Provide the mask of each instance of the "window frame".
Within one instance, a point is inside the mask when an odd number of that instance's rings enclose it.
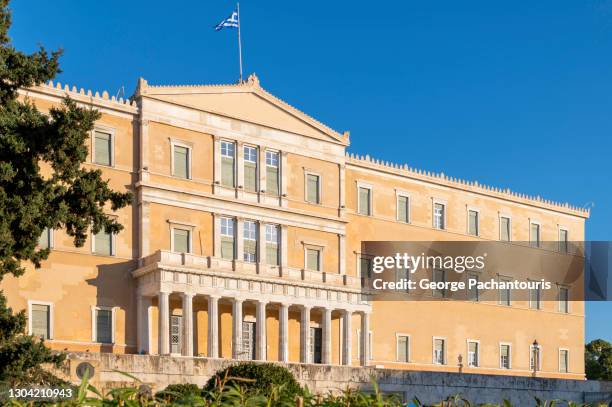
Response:
[[[193,148],[193,144],[185,141],[180,140],[170,139],[171,147],[171,176],[180,179],[185,179],[192,180],[192,162]],[[187,148],[187,172],[186,177],[183,177],[176,175],[175,166],[175,147]]]
[[[238,151],[238,143],[234,140],[225,139],[221,139],[219,143],[219,152],[220,172],[220,176],[219,183],[222,187],[229,188],[233,189],[237,187],[237,181]],[[224,154],[224,145],[233,145],[233,156],[231,156],[233,161],[232,172],[233,178],[232,185],[225,185],[223,182],[223,157],[231,157]]]
[[[448,359],[447,350],[448,346],[447,339],[446,337],[438,336],[433,336],[432,339],[432,363],[433,365],[444,366],[448,364]],[[435,356],[436,346],[435,348],[436,342],[436,340],[442,340],[442,345],[443,361],[442,363],[438,363]]]
[[[116,255],[116,234],[110,233],[110,243],[111,247],[110,254],[105,254],[96,252],[95,243],[96,238],[96,234],[93,233],[93,231],[90,231],[91,241],[91,254],[94,255],[98,256],[115,257]],[[102,228],[99,233],[101,232],[105,232],[103,228]]]
[[[411,194],[405,191],[399,190],[396,189],[396,221],[402,223],[411,224],[411,211],[412,213],[411,206],[412,202]],[[406,222],[400,220],[400,208],[399,203],[400,197],[406,198],[407,204]]]
[[[219,216],[219,240],[221,248],[223,245],[222,241],[224,237],[231,237],[223,232],[224,226],[223,227],[224,220],[230,222],[232,231],[232,235],[231,235],[233,246],[233,251],[232,258],[228,259],[224,258],[220,248],[219,254],[220,258],[224,260],[237,260],[237,239],[242,237],[237,236],[238,228],[237,222],[238,222],[237,218],[229,216]]]
[[[282,189],[282,176],[281,172],[282,170],[281,165],[282,159],[280,150],[270,149],[266,148],[264,151],[265,163],[266,184],[264,191],[266,195],[275,196],[281,196],[283,192]],[[278,194],[273,194],[269,192],[268,187],[268,181],[267,177],[268,171],[268,167],[276,168],[277,172],[277,182]],[[268,154],[276,154],[276,165],[268,163]]]
[[[45,228],[44,227],[43,232],[44,233],[46,229],[46,233],[47,231],[48,246],[47,248],[51,251],[54,247],[54,229],[52,228]],[[38,242],[37,245],[39,248],[46,249],[42,247]],[[40,236],[39,238],[39,243],[40,241]]]
[[[437,198],[432,198],[432,228],[436,230],[447,230],[448,225],[447,224],[447,210],[448,204],[446,200]],[[442,207],[441,227],[436,227],[436,205],[441,205]]]
[[[34,300],[28,300],[27,304],[28,306],[28,325],[27,327],[28,331],[28,335],[33,335],[32,330],[32,305],[41,305],[49,307],[48,336],[48,340],[53,340],[54,338],[53,326],[54,326],[54,302]]]
[[[558,228],[558,252],[567,254],[570,252],[569,249],[569,230],[566,226],[559,225]],[[561,236],[562,232],[565,232],[565,240],[561,241]],[[562,245],[566,246],[562,249]]]
[[[324,263],[323,258],[324,246],[308,243],[303,243],[304,247],[303,251],[304,255],[304,270],[309,271],[313,271],[323,273],[323,265]],[[318,259],[318,263],[319,269],[312,269],[308,268],[308,250],[313,250],[318,251],[319,254]]]
[[[259,224],[256,220],[248,219],[244,219],[242,222],[242,228],[243,252],[243,258],[239,259],[247,263],[256,263],[259,261],[258,254],[258,248],[259,238],[261,233],[258,229]],[[247,253],[244,249],[244,244],[246,240],[253,241],[255,242],[255,251],[253,260],[247,260],[245,257]],[[246,237],[247,230],[246,226],[248,222],[249,225],[253,225],[254,230],[252,231],[254,234],[254,238]],[[251,232],[249,226],[249,234]]]
[[[193,250],[193,241],[192,243],[193,235],[193,226],[184,225],[182,224],[175,223],[171,225],[171,251],[175,253],[181,253],[192,254]],[[180,230],[187,231],[188,235],[188,252],[177,252],[175,249],[175,236],[174,234],[175,230]]]
[[[92,323],[92,342],[97,344],[106,345],[115,345],[116,341],[116,336],[115,338],[116,331],[115,327],[116,323],[116,307],[100,306],[95,305],[91,307]],[[99,342],[97,339],[97,310],[111,311],[111,342]]]
[[[503,370],[511,370],[512,368],[512,356],[513,352],[512,347],[512,343],[508,342],[499,342],[498,351],[499,368]],[[501,353],[502,346],[508,346],[508,366],[507,368],[503,366],[502,361],[502,351]]]
[[[558,351],[558,369],[559,373],[570,373],[570,350],[567,348],[559,348]],[[566,369],[565,371],[561,370],[561,354],[562,352],[566,352],[566,358],[567,356],[566,363]]]
[[[529,219],[529,246],[533,248],[541,248],[542,234],[542,226],[541,222],[537,220]],[[532,225],[537,225],[538,235],[538,239],[534,242],[532,238]]]
[[[115,134],[116,132],[114,128],[102,125],[95,125],[93,130],[91,132],[91,164],[105,167],[114,168],[115,166]],[[110,135],[110,165],[105,164],[97,163],[95,159],[96,155],[95,146],[95,136],[96,132],[104,133]]]
[[[373,197],[373,191],[374,189],[372,184],[362,182],[358,180],[357,185],[357,214],[363,216],[374,216]],[[361,206],[360,191],[362,188],[369,190],[368,198],[369,202],[369,210],[367,214],[361,212]]]
[[[436,272],[442,272],[442,278],[443,278],[442,282],[446,282],[447,280],[447,270],[440,268],[435,268],[433,269],[432,270],[432,277],[431,282],[433,283],[437,283],[438,281],[436,278]],[[447,291],[446,289],[442,289],[432,288],[432,297],[437,298],[447,298]],[[441,292],[441,295],[435,293],[438,293]]]
[[[368,361],[374,360],[373,353],[374,346],[373,335],[373,330],[369,330],[368,334],[369,350],[369,355]],[[357,359],[360,360],[361,358],[361,350],[362,346],[361,345],[362,337],[361,332],[361,328],[357,328],[356,332],[357,334]]]
[[[511,242],[513,241],[512,234],[512,218],[510,215],[503,213],[499,213],[498,218],[499,237],[499,241],[507,242]],[[508,240],[506,240],[502,239],[502,218],[508,219]]]
[[[481,351],[480,340],[472,339],[467,338],[469,339],[466,339],[466,348],[467,364],[466,362],[467,367],[476,368],[481,367]],[[477,345],[476,358],[477,364],[473,365],[470,363],[469,352],[470,343],[476,343]]]
[[[401,332],[396,332],[396,359],[395,357],[396,362],[401,363],[411,363],[411,352],[412,344],[411,335],[407,333]],[[399,341],[400,337],[406,337],[407,339],[407,343],[408,343],[406,355],[407,360],[403,361],[399,359],[400,350],[400,346]]]
[[[480,283],[480,272],[472,270],[466,270],[465,274],[466,276],[466,284],[467,296],[467,301],[475,303],[477,303],[481,301],[480,296],[480,290],[477,285],[475,288],[476,292],[476,298],[475,300],[470,298],[470,294],[469,281],[470,279],[474,279],[470,277],[476,277],[476,281]]]
[[[532,307],[531,292],[532,294],[533,289],[529,289],[529,294],[528,303],[529,309],[534,310],[541,310],[542,308],[542,292],[541,288],[538,287],[536,292],[538,293],[537,303],[536,307]],[[537,282],[539,281],[533,280],[528,280],[528,282]]]
[[[503,289],[499,288],[498,291],[498,305],[500,305],[506,307],[511,307],[512,305],[512,291],[511,289]],[[498,282],[504,281],[506,282],[510,282],[512,281],[511,277],[509,277],[502,275],[498,274]],[[501,296],[502,291],[506,291],[507,290],[508,292],[508,299],[507,303],[502,302],[502,294]]]
[[[316,205],[322,205],[322,177],[320,173],[310,170],[304,169],[304,201],[311,204]],[[317,183],[317,193],[318,201],[314,202],[308,199],[308,176],[316,176],[318,180]]]
[[[469,206],[466,209],[466,221],[467,219],[466,227],[466,231],[467,235],[476,237],[480,237],[481,228],[480,227],[480,210],[481,209]],[[475,225],[476,229],[475,234],[471,233],[470,232],[470,212],[474,212],[476,216],[475,220],[476,224]]]
[[[566,314],[570,314],[571,313],[570,308],[570,287],[566,285],[562,284],[557,284],[558,288],[557,301],[558,304],[557,309],[558,313]],[[561,300],[561,292],[562,290],[566,290],[567,294],[567,298],[565,302],[565,309],[562,309],[561,307],[563,303]]]
[[[259,147],[254,145],[248,144],[243,144],[242,149],[242,169],[243,177],[245,173],[246,163],[255,163],[255,186],[254,191],[248,190],[246,188],[246,183],[243,178],[243,189],[249,193],[257,193],[260,188],[260,165],[259,161],[260,161]],[[247,155],[246,153],[247,149],[251,149],[255,151],[255,161],[247,160]]]
[[[279,266],[281,263],[281,237],[282,229],[280,224],[269,223],[264,225],[264,235],[266,255],[266,264],[270,266]],[[271,264],[268,257],[267,253],[268,245],[276,245],[277,257],[277,264]],[[274,242],[268,240],[268,228],[273,228],[276,232],[276,241]]]

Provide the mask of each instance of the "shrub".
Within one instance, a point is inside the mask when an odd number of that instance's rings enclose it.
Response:
[[[184,384],[172,384],[168,385],[165,389],[161,391],[156,393],[156,398],[160,398],[167,401],[174,401],[182,399],[189,398],[193,396],[201,396],[202,390],[195,384],[188,383]]]
[[[260,394],[266,397],[270,395],[273,389],[277,389],[281,391],[283,395],[291,398],[302,394],[302,389],[290,371],[284,367],[269,363],[244,363],[230,366],[217,372],[209,380],[204,388],[205,392],[209,392],[214,391],[220,384],[242,388],[249,394]]]

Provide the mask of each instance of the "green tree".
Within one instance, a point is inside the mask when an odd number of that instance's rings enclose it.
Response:
[[[43,114],[31,102],[18,98],[18,90],[42,83],[54,78],[60,71],[58,64],[61,51],[49,53],[43,48],[29,55],[17,50],[12,46],[8,33],[11,22],[8,0],[0,0],[0,282],[7,273],[17,277],[24,273],[24,262],[31,262],[36,268],[49,254],[49,250],[37,248],[38,239],[46,228],[63,229],[72,237],[76,246],[83,246],[90,228],[95,234],[103,229],[107,232],[117,233],[123,228],[116,220],[103,212],[105,207],[114,210],[127,206],[131,201],[131,194],[112,191],[99,170],[87,170],[83,166],[88,154],[86,142],[99,115],[97,111],[79,106],[67,97],[60,107],[51,109],[49,114]],[[46,375],[40,367],[41,363],[60,364],[64,356],[54,354],[39,340],[24,334],[26,319],[24,310],[15,314],[7,307],[6,300],[0,291],[0,381],[46,381]]]
[[[585,347],[585,371],[588,380],[603,380],[612,381],[612,344],[602,339],[597,339],[588,343]]]

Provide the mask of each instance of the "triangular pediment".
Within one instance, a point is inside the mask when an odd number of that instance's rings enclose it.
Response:
[[[264,90],[260,85],[256,77],[252,75],[246,83],[232,85],[186,86],[149,86],[143,79],[139,84],[136,94],[175,104],[229,117],[264,126],[339,144],[348,145],[348,133],[341,134],[328,127]]]

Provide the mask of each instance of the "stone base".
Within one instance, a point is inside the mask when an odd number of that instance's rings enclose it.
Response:
[[[313,393],[339,392],[349,387],[372,391],[372,379],[377,382],[382,392],[397,394],[405,400],[412,400],[416,395],[424,404],[438,402],[449,396],[458,394],[474,403],[501,403],[504,398],[519,406],[534,405],[534,396],[545,400],[560,399],[578,402],[612,401],[612,382],[586,381],[508,376],[415,371],[339,366],[288,363],[284,364],[302,385],[307,385]],[[156,392],[173,383],[194,383],[202,387],[216,371],[239,362],[235,360],[223,359],[195,358],[175,356],[131,355],[104,353],[69,353],[67,367],[56,373],[66,379],[76,383],[80,382],[77,372],[78,365],[84,362],[90,363],[95,370],[90,382],[104,393],[114,387],[148,385]],[[126,373],[139,379],[140,383],[121,372]]]

